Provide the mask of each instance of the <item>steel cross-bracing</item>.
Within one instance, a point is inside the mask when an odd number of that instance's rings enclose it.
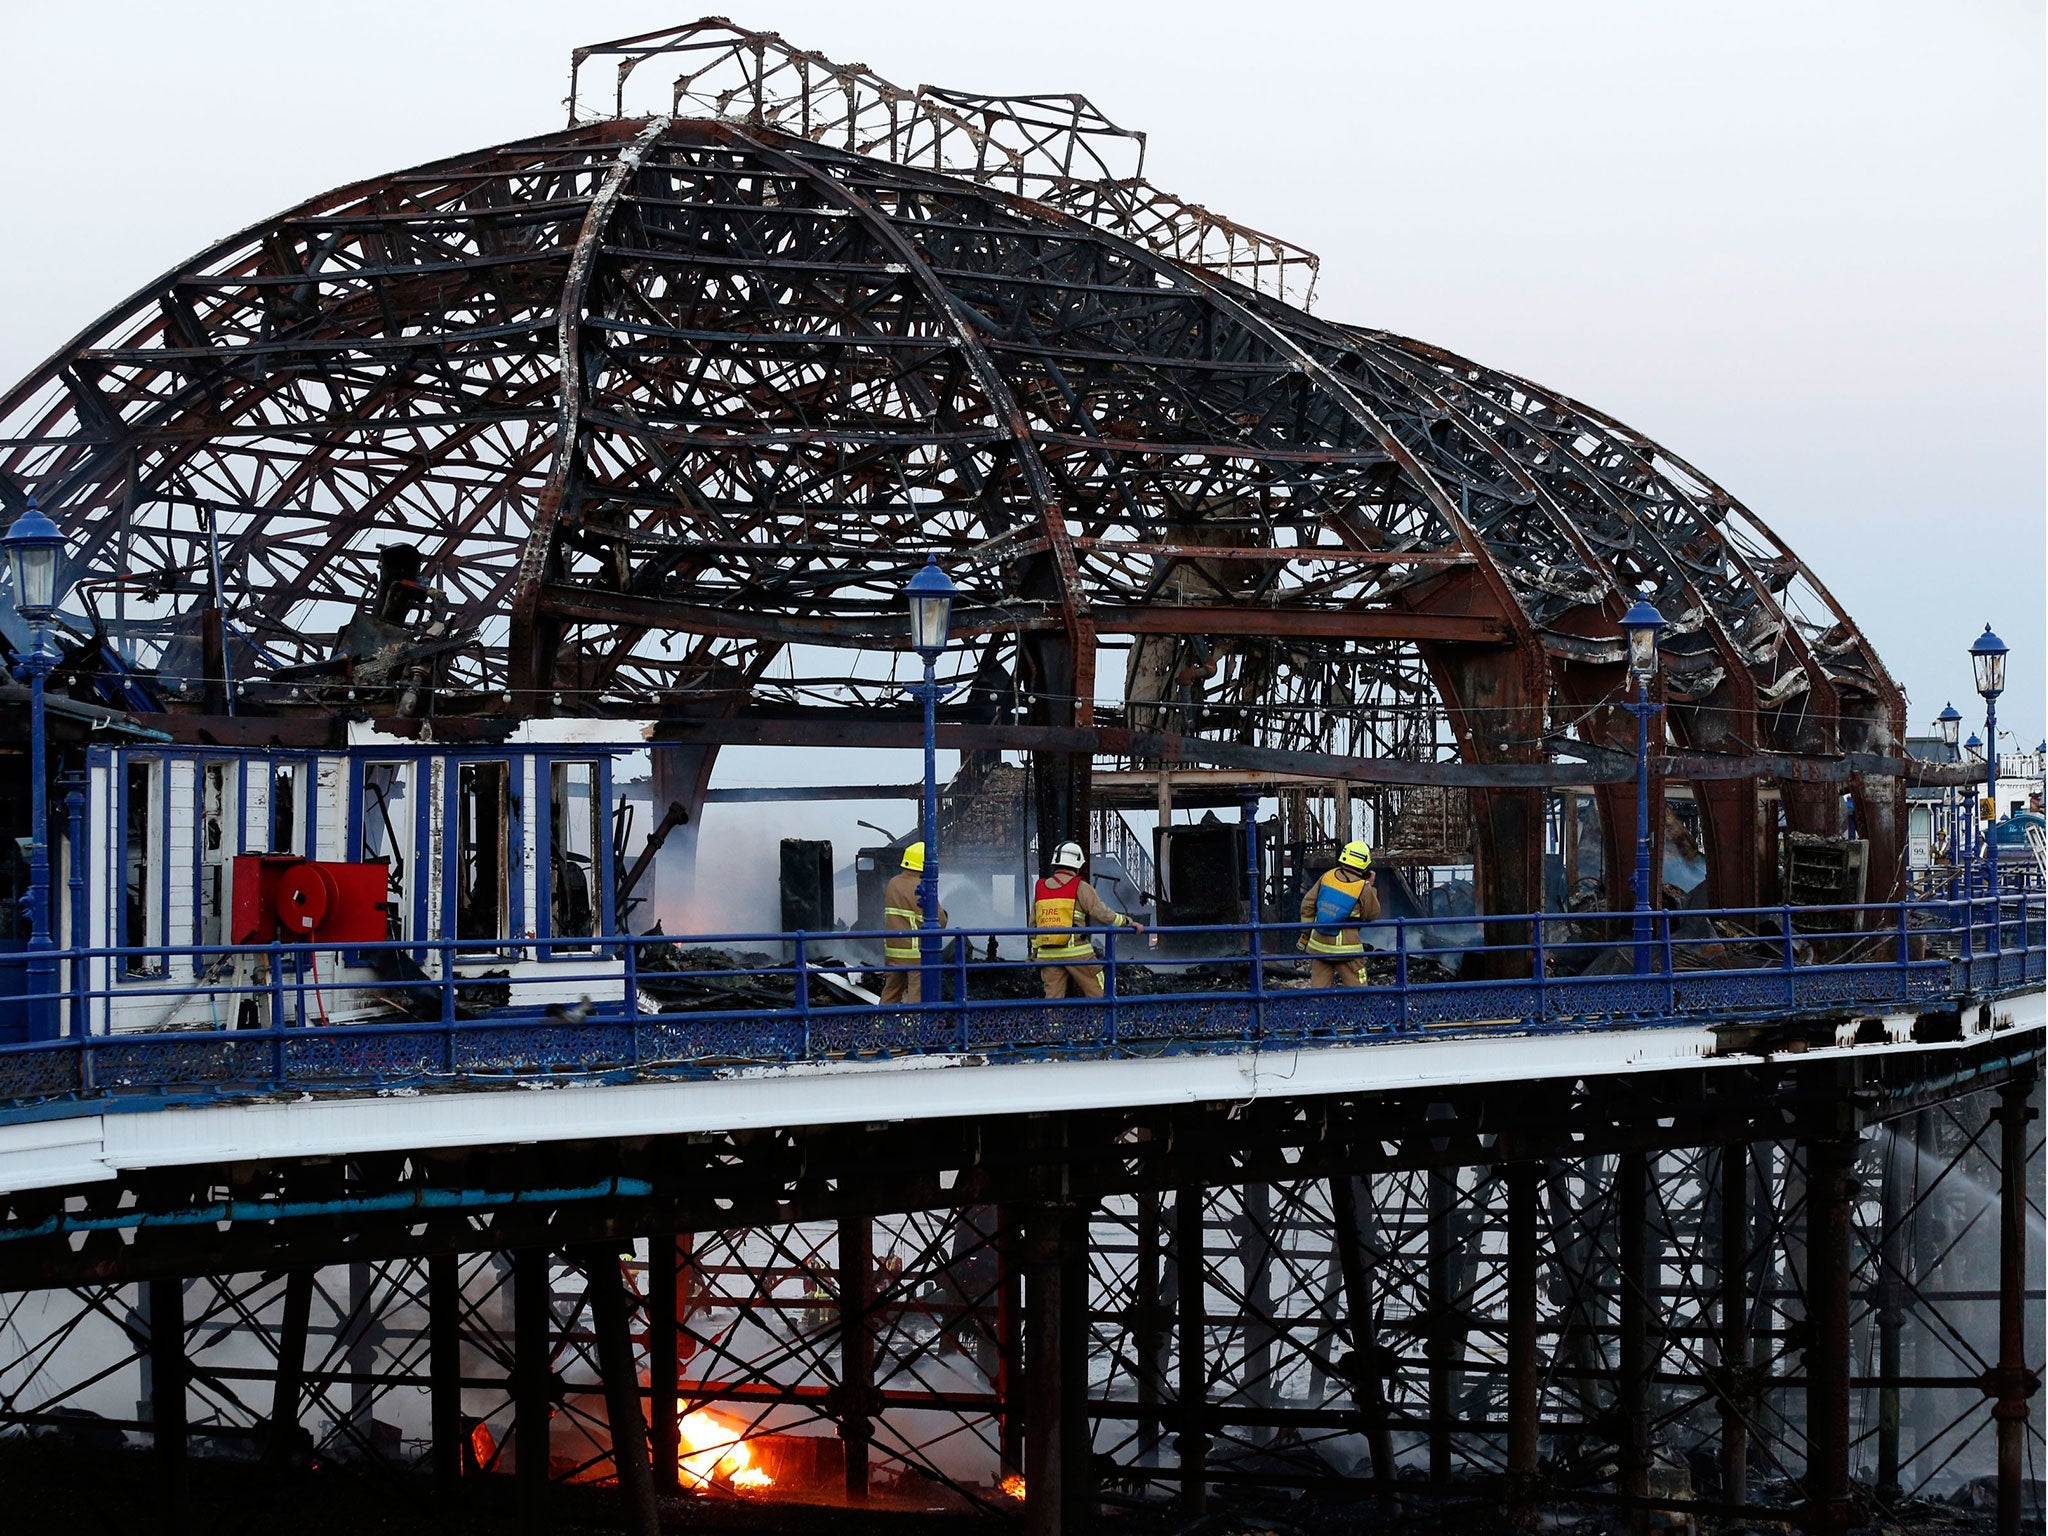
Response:
[[[2041,1196],[2037,1037],[2008,1032],[1866,1060],[1781,1061],[1556,1083],[673,1138],[156,1171],[56,1198],[156,1212],[125,1246],[66,1240],[0,1244],[10,1358],[0,1377],[0,1416],[16,1426],[186,1440],[282,1462],[316,1458],[432,1474],[443,1491],[514,1467],[528,1496],[615,1476],[613,1425],[637,1414],[657,1490],[710,1497],[909,1500],[931,1507],[1015,1509],[1049,1412],[1070,1442],[1048,1452],[1070,1511],[1131,1495],[1199,1503],[1243,1489],[1322,1490],[1413,1518],[1434,1498],[1735,1515],[1834,1533],[2001,1466],[1998,1425],[2017,1425],[2013,1466],[2038,1477],[2042,1445],[2025,1405],[2038,1386]],[[182,1228],[170,1217],[224,1185],[313,1201],[406,1184],[447,1187],[503,1175],[620,1191],[480,1215],[333,1222],[310,1216]],[[401,1504],[435,1485],[399,1477],[388,1485]]]

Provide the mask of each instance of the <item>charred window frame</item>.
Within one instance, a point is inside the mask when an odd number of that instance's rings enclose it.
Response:
[[[607,763],[592,759],[555,759],[542,762],[546,777],[541,809],[544,820],[539,841],[544,853],[539,904],[543,935],[553,939],[594,940],[607,922],[609,862],[606,840]],[[589,953],[591,944],[553,945],[546,953]]]
[[[124,954],[119,967],[128,976],[154,976],[164,974],[166,958],[162,952],[169,904],[169,876],[165,842],[168,808],[165,801],[168,778],[162,758],[129,757],[120,760],[117,814],[120,832],[120,884],[117,898],[118,946],[125,950],[156,950],[156,953]]]
[[[512,936],[513,861],[515,809],[510,762],[496,758],[455,763],[450,814],[453,852],[449,898],[454,912],[450,927],[456,939],[475,941],[505,940]]]
[[[353,855],[357,862],[383,864],[386,868],[387,937],[395,941],[409,937],[418,881],[414,872],[417,867],[414,764],[395,760],[362,762],[355,809],[356,833]]]

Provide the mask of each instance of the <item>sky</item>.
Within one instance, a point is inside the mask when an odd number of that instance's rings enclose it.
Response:
[[[1719,481],[1797,550],[1864,628],[1909,695],[1917,733],[1948,700],[1976,719],[1965,648],[1988,621],[2014,649],[2001,720],[2028,749],[2042,738],[2048,645],[2044,592],[2044,64],[2042,8],[2019,0],[1831,3],[1350,3],[1103,0],[1012,5],[726,0],[729,15],[890,79],[995,93],[1082,91],[1114,121],[1147,132],[1149,176],[1177,194],[1321,253],[1318,312],[1427,339],[1575,396],[1648,433]],[[17,379],[105,309],[213,240],[340,182],[561,125],[569,49],[701,15],[683,3],[355,0],[345,6],[210,3],[29,6],[0,7],[11,236],[0,245],[0,375]]]

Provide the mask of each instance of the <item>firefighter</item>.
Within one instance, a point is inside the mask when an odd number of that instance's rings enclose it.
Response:
[[[923,912],[920,889],[925,863],[925,843],[919,840],[904,847],[900,872],[887,883],[883,895],[885,932],[884,957],[888,971],[880,997],[882,1005],[921,1002],[921,948],[917,933],[922,928]],[[937,920],[942,927],[949,919],[942,905]],[[898,933],[907,935],[903,938],[892,937]]]
[[[1303,934],[1299,946],[1310,955],[1310,987],[1362,986],[1361,968],[1364,946],[1355,924],[1377,920],[1381,911],[1371,868],[1371,850],[1367,843],[1355,840],[1344,845],[1337,863],[1304,892],[1299,920],[1317,925]]]
[[[1094,888],[1081,875],[1086,855],[1078,844],[1068,841],[1057,848],[1052,859],[1053,873],[1036,883],[1031,920],[1033,930],[1061,930],[1087,925],[1126,927],[1143,933],[1142,925],[1107,908]],[[1056,962],[1040,966],[1045,997],[1052,999],[1067,997],[1070,987],[1080,996],[1099,999],[1104,993],[1103,973],[1091,939],[1085,933],[1055,932],[1034,933],[1031,940],[1033,959]]]

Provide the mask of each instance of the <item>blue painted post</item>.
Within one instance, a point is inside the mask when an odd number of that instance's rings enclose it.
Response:
[[[1547,999],[1546,982],[1547,960],[1543,913],[1537,912],[1531,918],[1533,1008],[1531,1022],[1541,1024],[1547,1018]]]
[[[28,674],[31,693],[31,833],[29,853],[31,934],[27,945],[26,979],[29,996],[28,1022],[30,1040],[54,1039],[58,1034],[55,943],[50,930],[50,901],[47,823],[45,678],[53,661],[44,651],[41,624],[32,628],[32,646],[23,664]]]
[[[961,1051],[965,1051],[969,1034],[967,1013],[969,962],[967,934],[957,936],[955,951],[955,1037],[957,1046]]]
[[[1407,929],[1406,920],[1396,916],[1394,920],[1395,938],[1395,959],[1394,980],[1397,1008],[1397,1027],[1404,1031],[1409,1027],[1409,983]]]
[[[441,1024],[444,1036],[444,1069],[452,1073],[455,1069],[457,1054],[455,1035],[457,1012],[454,945],[444,937],[437,945],[440,956],[441,982]]]
[[[81,1038],[89,1032],[90,1022],[88,1007],[89,963],[85,954],[88,944],[88,911],[86,893],[84,825],[85,795],[75,781],[66,796],[69,860],[70,866],[68,880],[70,899],[69,948],[72,953],[71,991],[72,995],[71,1035]]]
[[[273,938],[268,947],[268,959],[270,1006],[269,1026],[272,1034],[273,1080],[277,1086],[282,1087],[286,1074],[286,1047],[284,1033],[286,1022],[282,962],[282,945]]]
[[[935,712],[938,695],[934,659],[928,654],[924,661],[924,679],[922,689],[924,765],[923,824],[924,864],[919,887],[921,915],[920,958],[920,994],[926,1009],[937,1003],[940,959],[937,843],[936,736]]]
[[[1241,814],[1243,823],[1248,887],[1248,944],[1252,1014],[1250,1028],[1251,1038],[1263,1038],[1265,1031],[1261,895],[1256,799],[1248,799],[1242,803]]]
[[[1653,707],[1648,701],[1648,678],[1638,678],[1637,699],[1633,708],[1638,726],[1637,761],[1637,845],[1634,878],[1634,972],[1638,977],[1649,973],[1651,963],[1650,946],[1652,937],[1651,900],[1651,845],[1648,791],[1649,718]]]
[[[1104,967],[1107,1032],[1107,1044],[1113,1051],[1118,1043],[1118,983],[1116,945],[1117,927],[1111,926],[1104,932]]]
[[[1794,944],[1792,922],[1792,910],[1789,904],[1782,904],[1780,910],[1780,928],[1782,948],[1781,966],[1786,988],[1785,1004],[1788,1008],[1796,1005],[1796,990]]]
[[[808,971],[808,939],[805,931],[797,930],[794,934],[794,957],[793,990],[794,1002],[802,1032],[800,1059],[809,1059],[811,1052],[811,995]]]
[[[1668,910],[1660,909],[1655,914],[1660,961],[1660,972],[1665,984],[1665,1005],[1667,1016],[1676,1011],[1675,968],[1670,914]]]

